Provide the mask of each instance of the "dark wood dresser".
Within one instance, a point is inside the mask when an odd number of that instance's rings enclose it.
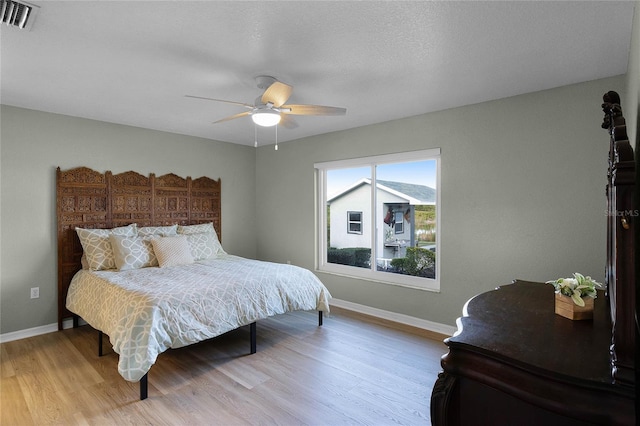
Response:
[[[590,424],[613,425],[635,425],[633,390],[613,384],[610,365],[611,321],[603,292],[595,299],[594,320],[573,321],[554,313],[554,288],[551,284],[518,281],[475,297],[465,305],[464,316],[458,320],[459,334],[445,340],[450,352],[441,359],[443,369],[432,395],[432,420],[434,424],[451,425],[580,425]]]
[[[640,336],[636,319],[639,293],[636,277],[640,263],[635,245],[639,239],[637,222],[640,218],[640,194],[634,201],[636,174],[636,167],[617,93],[609,91],[604,97],[603,109],[606,115],[602,127],[609,131],[610,145],[606,192],[607,202],[607,262],[605,268],[606,293],[600,290],[595,302],[593,320],[571,320],[555,313],[554,289],[551,284],[517,281],[474,297],[465,304],[456,335],[444,340],[450,350],[441,360],[442,370],[434,386],[431,397],[431,419],[433,425],[512,425],[516,426],[585,425],[610,425],[631,426],[640,424],[637,413],[638,395],[637,391]]]

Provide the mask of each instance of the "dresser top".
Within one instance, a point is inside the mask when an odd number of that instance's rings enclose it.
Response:
[[[554,313],[554,287],[549,284],[516,280],[513,284],[505,285],[470,299],[464,307],[463,316],[458,321],[458,333],[445,341],[452,351],[458,349],[473,352],[488,358],[540,375],[572,381],[612,384],[610,360],[611,324],[604,292],[598,291],[592,320],[570,320]]]

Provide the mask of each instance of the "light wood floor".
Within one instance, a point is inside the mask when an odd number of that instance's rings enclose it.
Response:
[[[117,354],[113,353],[105,337],[105,356],[97,357],[97,331],[87,326],[1,344],[0,425],[92,424],[217,425],[332,425],[349,424],[384,425],[430,425],[429,404],[431,390],[440,369],[440,356],[447,351],[441,340],[436,340],[368,320],[369,319],[340,310],[325,318],[324,326],[317,327],[317,313],[299,312],[280,316],[258,322],[257,354],[249,355],[249,328],[237,330],[209,341],[161,354],[149,373],[149,399],[140,402],[138,384],[125,381],[117,372]]]

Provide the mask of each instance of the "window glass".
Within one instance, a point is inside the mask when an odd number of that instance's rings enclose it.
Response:
[[[316,164],[319,178],[319,204],[325,209],[319,216],[318,232],[323,235],[320,240],[318,268],[323,271],[340,273],[405,285],[435,289],[439,289],[438,265],[439,229],[439,186],[440,160],[439,149]]]
[[[371,223],[371,192],[368,187],[371,177],[371,167],[358,167],[330,170],[326,172],[328,195],[325,203],[327,210],[327,224],[326,262],[330,263],[370,269],[371,265],[371,227],[367,228],[364,224]]]

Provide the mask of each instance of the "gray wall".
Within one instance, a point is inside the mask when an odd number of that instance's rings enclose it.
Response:
[[[42,112],[3,106],[1,112],[1,140],[0,273],[0,334],[57,322],[57,256],[55,201],[55,167],[67,169],[79,166],[87,166],[103,172],[109,170],[115,173],[133,170],[143,174],[154,173],[158,176],[171,172],[181,176],[199,177],[204,175],[222,180],[222,238],[226,251],[246,257],[256,257],[255,234],[255,148],[249,147]],[[29,288],[40,287],[40,299],[29,299]]]
[[[292,263],[309,268],[315,267],[314,204],[314,163],[349,158],[439,147],[442,151],[441,288],[439,293],[399,287],[323,273],[318,274],[335,298],[453,326],[467,298],[518,279],[544,281],[581,272],[603,282],[605,262],[605,194],[608,136],[600,127],[602,121],[601,96],[610,89],[625,94],[625,76],[620,76],[359,128],[280,144],[278,152],[267,146],[258,149],[256,187],[258,215],[265,219],[258,228],[258,257],[267,260]]]

